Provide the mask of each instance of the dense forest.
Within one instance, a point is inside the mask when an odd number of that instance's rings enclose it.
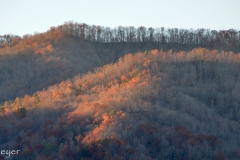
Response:
[[[107,27],[74,23],[69,21],[63,25],[55,27],[51,27],[46,33],[36,33],[33,35],[26,35],[22,37],[11,35],[0,36],[0,104],[18,97],[22,97],[26,94],[32,94],[37,91],[44,89],[51,85],[73,77],[78,74],[83,74],[89,71],[94,71],[94,68],[115,62],[126,53],[135,53],[141,51],[156,49],[166,51],[171,49],[174,51],[190,51],[195,48],[202,47],[213,50],[217,50],[232,51],[236,53],[240,52],[240,32],[233,29],[222,31],[209,30],[205,29],[191,30],[178,29],[150,28],[140,27],[136,28],[132,27],[120,27],[112,29]]]
[[[0,150],[20,150],[19,154],[11,155],[10,159],[25,160],[66,160],[80,160],[126,159],[133,160],[182,159],[191,160],[214,159],[219,160],[228,159],[235,160],[240,159],[240,69],[240,41],[240,32],[232,29],[224,31],[169,29],[157,29],[141,27],[120,27],[113,29],[105,27],[73,23],[66,23],[62,26],[54,27],[44,33],[21,37],[9,35],[1,36],[0,57]],[[6,159],[4,155],[0,155],[0,159]]]
[[[117,27],[113,29],[109,27],[100,26],[92,25],[88,25],[84,23],[65,22],[64,25],[62,25],[55,27],[54,26],[50,28],[50,32],[58,32],[59,34],[63,33],[69,35],[81,38],[81,39],[93,42],[111,43],[116,42],[153,42],[170,43],[189,44],[208,45],[212,47],[217,45],[218,46],[222,45],[231,46],[240,46],[240,31],[234,29],[224,30],[219,31],[201,28],[196,30],[192,29],[189,30],[187,29],[169,28],[165,29],[164,27],[158,28],[147,28],[143,26],[136,28],[132,26],[125,27],[121,26]],[[0,36],[0,42],[6,42],[11,43],[12,39],[19,38],[19,36],[9,35]],[[22,37],[28,38],[33,36],[27,34]]]

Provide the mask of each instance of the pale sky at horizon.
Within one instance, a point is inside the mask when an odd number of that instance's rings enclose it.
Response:
[[[22,36],[26,34],[34,34],[34,32],[45,32],[52,26],[57,26],[63,24],[67,21],[73,21],[79,23],[85,23],[91,25],[99,25],[113,28],[119,26],[132,26],[136,27],[141,26],[157,28],[156,27],[192,29],[202,28],[219,30],[232,28],[240,30],[240,0],[160,0],[104,0],[100,1],[92,0],[48,0],[0,0],[0,4],[1,8],[0,13],[1,17],[0,24],[0,35],[11,34]]]

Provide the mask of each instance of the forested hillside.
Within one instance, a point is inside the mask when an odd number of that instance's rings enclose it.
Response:
[[[89,41],[94,42],[110,43],[117,42],[154,42],[169,43],[184,44],[188,44],[192,45],[193,44],[209,46],[211,47],[216,46],[220,47],[221,46],[231,46],[231,47],[240,45],[239,38],[240,40],[240,31],[235,29],[223,30],[218,31],[202,28],[196,30],[192,29],[170,28],[166,28],[162,27],[160,28],[156,28],[140,26],[136,28],[132,26],[119,26],[115,28],[106,27],[97,25],[88,25],[84,23],[76,23],[69,21],[71,22],[66,22],[62,25],[56,27],[54,26],[50,28],[50,32],[55,32],[62,33],[76,37]],[[17,38],[19,36],[9,35],[0,36],[0,42],[8,42],[10,45],[13,38]],[[32,35],[26,35],[23,37],[28,37]]]
[[[31,95],[35,92],[43,89],[79,74],[83,74],[89,71],[94,71],[94,68],[102,66],[110,63],[114,63],[126,53],[134,53],[147,50],[156,49],[167,51],[171,49],[174,51],[188,51],[198,47],[228,51],[232,51],[236,53],[240,52],[240,31],[232,29],[219,31],[204,29],[192,30],[171,28],[147,28],[143,26],[137,28],[131,27],[124,27],[120,26],[113,29],[106,27],[68,22],[63,25],[55,27],[51,27],[46,33],[36,33],[33,35],[26,35],[22,37],[11,35],[0,36],[0,105],[6,101],[13,100],[17,97],[24,97],[26,94]]]
[[[230,51],[220,51],[203,48],[197,48],[190,51],[179,51],[149,50],[133,54],[129,53],[120,58],[113,64],[106,64],[90,72],[67,80],[77,72],[88,71],[83,67],[93,67],[114,60],[119,56],[111,58],[111,49],[108,57],[101,58],[101,54],[96,54],[91,48],[91,43],[82,42],[78,44],[82,48],[77,51],[67,52],[65,46],[71,45],[75,46],[75,41],[68,39],[60,39],[54,38],[55,41],[32,50],[29,46],[29,52],[34,53],[30,59],[27,54],[11,53],[23,42],[28,42],[28,40],[19,42],[14,46],[5,45],[4,52],[8,48],[9,54],[5,53],[1,55],[1,61],[5,57],[14,60],[18,64],[31,66],[33,76],[39,77],[39,81],[30,85],[37,85],[49,80],[44,77],[57,77],[55,82],[64,79],[66,80],[37,92],[30,96],[26,96],[22,98],[17,98],[11,102],[6,102],[1,106],[0,125],[0,149],[10,148],[21,150],[20,155],[15,155],[17,159],[29,160],[34,159],[38,160],[69,159],[95,160],[110,159],[135,159],[139,160],[156,159],[192,159],[196,160],[209,159],[240,159],[240,107],[240,66],[240,54],[236,54]],[[10,74],[1,77],[3,82],[6,77],[16,76],[12,81],[16,83],[20,80],[21,74],[25,74],[25,81],[32,77],[26,73],[27,69],[20,70],[21,66],[17,66],[18,70],[11,70],[6,60],[6,64],[1,66],[2,72]],[[57,58],[55,54],[69,56],[65,53],[74,54],[68,58]],[[75,56],[82,56],[82,61],[78,62],[78,58],[69,60]],[[54,45],[59,43],[61,50],[57,52]],[[98,56],[97,61],[94,60],[94,56]],[[31,59],[38,63],[33,64]],[[28,47],[23,45],[25,51]],[[78,65],[73,64],[74,59]]]

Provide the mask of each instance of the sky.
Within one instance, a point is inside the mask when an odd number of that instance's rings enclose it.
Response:
[[[80,0],[0,0],[0,4],[1,8],[0,13],[0,35],[11,34],[22,36],[26,34],[30,34],[46,32],[52,26],[58,26],[70,21],[92,25],[99,25],[113,28],[120,26],[137,26],[154,27],[152,28],[161,27],[170,28],[195,29],[202,28],[219,30],[235,28],[234,29],[240,30],[240,0],[84,0],[86,1]]]

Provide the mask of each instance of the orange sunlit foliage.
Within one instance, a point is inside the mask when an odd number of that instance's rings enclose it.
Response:
[[[122,75],[124,76],[121,76],[121,80],[124,81],[128,81],[128,79],[126,75]]]
[[[110,87],[112,88],[108,88],[107,92],[112,95],[114,95],[118,93],[119,89],[114,87]]]
[[[238,54],[234,56],[234,63],[240,64],[240,54]]]
[[[62,37],[63,33],[62,33],[63,31],[58,28],[49,33],[41,34],[29,35],[27,34],[23,36],[23,38],[18,37],[13,39],[10,45],[6,45],[5,48],[1,48],[0,51],[1,54],[3,49],[6,50],[3,52],[8,53],[14,53],[25,52],[29,50],[34,52],[31,53],[39,53],[43,54],[47,52],[53,52],[54,50],[54,48],[52,46],[52,42],[57,40]],[[43,44],[47,41],[48,45]]]
[[[151,53],[155,56],[160,52],[156,49],[154,50],[152,50]]]
[[[213,50],[210,52],[214,55],[217,55],[218,51],[219,50]]]
[[[147,59],[146,57],[144,60],[143,66],[146,67],[148,67],[150,65],[151,61],[152,60]]]
[[[125,117],[126,115],[123,111],[119,110],[121,111],[116,112],[115,116],[118,118],[122,119],[122,121]]]
[[[32,45],[32,47],[36,50],[38,47],[38,43],[36,42],[35,41]]]
[[[85,81],[87,82],[83,83],[83,87],[87,87],[86,88],[90,87],[91,83],[90,81]]]
[[[142,85],[149,85],[150,84],[150,80],[146,80],[142,82]]]
[[[143,76],[147,76],[150,77],[151,75],[151,70],[149,69],[145,70],[142,70],[142,74]]]
[[[108,114],[104,113],[102,116],[103,122],[102,120],[102,124],[105,124],[106,125],[111,122],[110,118]]]
[[[3,110],[2,114],[4,115],[8,115],[12,114],[12,110],[8,109],[10,108],[5,107],[4,109],[3,107]]]
[[[176,53],[175,58],[176,56],[176,60],[180,60],[178,61],[184,60],[185,56],[185,52],[183,51],[179,51],[181,52]]]
[[[97,75],[98,79],[103,80],[104,78],[104,74],[102,73],[98,73]]]
[[[72,88],[72,85],[68,84],[67,88],[66,89],[66,93],[69,94],[73,93],[71,86]]]
[[[96,112],[94,111],[98,111],[94,108],[93,104],[92,106],[89,102],[85,102],[83,103],[79,103],[77,108],[74,110],[68,113],[67,119],[67,123],[70,124],[75,124],[73,123],[78,122],[79,118],[88,114],[92,115],[92,114]],[[84,121],[83,123],[85,123]]]
[[[102,138],[102,137],[101,133],[105,130],[108,124],[109,123],[111,122],[113,118],[110,118],[106,113],[102,115],[102,119],[103,119],[99,127],[96,127],[93,131],[88,133],[85,137],[82,142],[85,143],[89,143],[89,142],[98,140]]]
[[[62,93],[58,91],[54,91],[51,96],[53,99],[62,98],[63,97],[63,93]]]
[[[59,84],[60,88],[65,88],[67,84],[65,81],[63,81]]]
[[[136,77],[132,78],[132,79],[128,81],[127,85],[130,85],[130,87],[134,87],[141,82],[141,78],[139,77]]]
[[[124,61],[126,62],[130,61],[133,57],[134,56],[130,53],[125,55],[124,56]]]
[[[47,51],[49,52],[53,52],[54,50],[53,46],[51,45],[53,44],[48,44],[46,48]]]
[[[102,115],[102,120],[101,124],[92,131],[87,134],[83,140],[82,143],[90,143],[90,142],[99,140],[103,138],[104,138],[103,135],[104,132],[112,122],[117,121],[123,121],[125,118],[125,113],[123,111],[120,111],[116,112],[114,116],[110,116],[109,114],[105,113]],[[94,116],[96,117],[100,116],[98,115]],[[112,135],[115,136],[115,135],[116,134]]]
[[[82,141],[82,143],[90,143],[92,141],[96,141],[101,139],[102,138],[100,134],[104,131],[105,127],[104,125],[100,125],[99,127],[95,128],[92,132],[87,134]]]
[[[54,49],[51,44],[48,44],[46,47],[37,49],[35,52],[36,53],[44,54],[53,52],[54,50]]]

